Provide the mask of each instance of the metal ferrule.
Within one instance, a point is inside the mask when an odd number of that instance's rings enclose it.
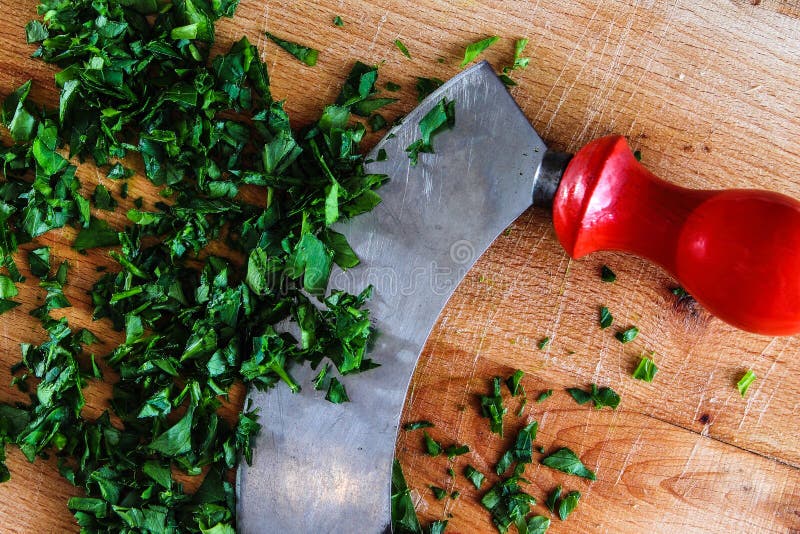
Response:
[[[547,208],[551,207],[558,187],[565,170],[572,157],[572,154],[550,150],[547,150],[543,157],[535,175],[533,193],[533,202],[534,206]]]

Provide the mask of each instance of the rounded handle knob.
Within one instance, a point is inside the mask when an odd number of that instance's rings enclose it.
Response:
[[[692,296],[714,315],[743,330],[770,335],[790,335],[800,332],[800,202],[779,193],[756,190],[693,190],[680,187],[656,177],[637,161],[623,136],[610,136],[593,141],[578,152],[567,166],[553,201],[554,226],[559,239],[568,253],[576,259],[598,250],[625,251],[644,257],[668,270]]]

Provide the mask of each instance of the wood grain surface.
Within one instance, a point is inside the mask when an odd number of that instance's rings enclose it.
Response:
[[[518,427],[533,418],[541,424],[536,446],[572,448],[599,477],[592,483],[533,464],[526,471],[529,492],[541,502],[556,484],[584,493],[575,512],[565,523],[554,518],[551,532],[800,532],[800,339],[757,336],[737,331],[668,292],[675,282],[657,268],[627,255],[605,253],[572,262],[558,246],[546,212],[530,209],[480,259],[450,300],[424,350],[406,403],[403,420],[428,419],[437,424],[430,433],[443,443],[468,443],[473,452],[454,461],[455,482],[447,474],[448,460],[423,455],[420,432],[401,432],[397,449],[423,521],[450,518],[448,532],[492,532],[489,515],[478,503],[479,494],[461,474],[467,462],[489,474]],[[593,138],[610,133],[627,135],[651,171],[685,186],[701,188],[755,187],[773,189],[800,198],[800,4],[795,0],[557,1],[389,0],[242,0],[235,19],[222,22],[217,35],[222,48],[244,33],[260,47],[269,66],[274,95],[284,99],[296,125],[308,124],[336,94],[353,61],[382,62],[381,77],[403,85],[402,97],[386,114],[397,117],[414,107],[414,76],[449,77],[457,72],[464,45],[490,34],[504,38],[485,55],[498,68],[511,61],[514,38],[529,38],[530,67],[514,76],[520,84],[511,91],[537,130],[556,149],[575,151]],[[65,504],[68,496],[78,492],[58,475],[53,462],[30,464],[13,448],[8,459],[13,479],[0,487],[0,532],[77,532]],[[36,0],[0,0],[0,95],[33,78],[33,98],[50,105],[57,100],[50,67],[28,57],[33,50],[24,44],[23,24],[35,14]],[[118,339],[105,322],[91,323],[88,295],[97,264],[112,265],[104,252],[78,255],[68,247],[75,233],[67,229],[45,236],[56,258],[68,260],[72,268],[67,294],[74,306],[65,312],[77,326],[88,326],[106,343],[95,350],[101,355]],[[490,377],[508,375],[521,368],[530,401],[524,417],[517,418],[518,399],[509,400],[506,439],[493,435],[479,415],[477,395],[488,392]],[[43,333],[27,313],[43,295],[30,285],[19,294],[24,305],[0,317],[0,384],[10,383],[9,365],[19,360],[19,342],[42,340]],[[618,411],[599,411],[576,405],[563,390],[592,383],[611,386],[623,397]],[[319,65],[308,69],[265,40],[264,29],[321,49]],[[652,385],[630,378],[642,352],[654,350],[659,371]],[[111,386],[99,383],[88,390],[87,418],[101,414]],[[157,192],[139,175],[132,182],[129,200],[142,195],[149,206]],[[642,332],[634,342],[623,346],[613,337],[617,327],[637,325]],[[744,400],[734,384],[748,367],[759,376]],[[92,167],[82,166],[79,174],[87,191],[106,178]],[[606,304],[615,317],[615,327],[600,331],[596,314]],[[459,499],[434,500],[429,484],[462,492]],[[608,264],[619,274],[616,284],[600,282],[600,265]],[[24,400],[20,393],[2,386],[0,400]],[[414,58],[406,59],[391,43],[400,37]],[[556,392],[540,405],[531,401],[546,388]],[[126,204],[116,214],[103,216],[121,225]],[[546,335],[553,340],[543,351],[536,346]],[[346,22],[342,29],[331,24],[337,14]],[[540,503],[533,510],[549,515]]]

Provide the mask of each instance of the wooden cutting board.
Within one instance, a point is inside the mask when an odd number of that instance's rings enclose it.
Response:
[[[526,470],[529,492],[541,502],[557,484],[584,493],[575,512],[565,523],[554,518],[551,532],[800,532],[800,367],[798,338],[771,338],[739,332],[668,292],[675,283],[658,268],[630,256],[604,253],[572,262],[557,244],[546,212],[530,209],[480,259],[448,303],[422,355],[403,414],[404,420],[428,419],[436,423],[430,434],[444,443],[468,443],[473,452],[454,461],[455,482],[447,475],[448,461],[423,455],[420,432],[401,432],[397,450],[423,521],[450,518],[448,532],[492,532],[489,515],[478,503],[479,494],[460,474],[467,462],[488,474],[520,425],[534,419],[541,424],[536,446],[572,448],[599,477],[593,484],[534,464]],[[456,73],[465,44],[492,34],[504,38],[485,55],[498,68],[511,61],[514,38],[528,37],[529,69],[515,74],[514,96],[537,130],[556,149],[575,151],[593,138],[611,133],[627,135],[647,166],[662,177],[695,188],[757,187],[773,189],[800,198],[800,4],[795,0],[560,1],[386,0],[242,0],[236,19],[222,23],[217,34],[222,47],[244,33],[265,52],[276,97],[283,98],[297,126],[311,121],[334,96],[353,61],[382,62],[381,77],[402,84],[402,99],[386,113],[394,118],[414,107],[414,76],[448,77]],[[54,461],[28,464],[17,451],[10,450],[11,481],[0,486],[0,532],[77,532],[64,502],[78,491],[58,476]],[[24,44],[23,24],[34,15],[36,0],[4,0],[0,25],[0,94],[4,96],[31,77],[34,81],[33,98],[51,105],[57,101],[50,67],[28,57],[33,50]],[[88,289],[96,276],[96,265],[112,265],[103,251],[80,257],[68,247],[75,232],[64,230],[45,237],[56,258],[67,259],[72,266],[68,296],[75,306],[66,313],[76,326],[88,326],[106,343],[94,349],[101,355],[118,339],[105,323],[91,323]],[[508,400],[506,439],[495,437],[479,414],[477,396],[489,392],[489,378],[508,375],[522,368],[529,401],[524,417],[517,418],[518,399]],[[10,383],[9,365],[18,361],[20,341],[40,341],[44,335],[27,313],[42,295],[31,286],[20,294],[23,306],[0,317],[0,385]],[[574,404],[563,388],[594,383],[611,386],[623,397],[619,409],[598,411]],[[308,69],[264,39],[264,29],[321,49],[319,65]],[[597,324],[598,307],[608,305],[619,328],[637,324],[642,332],[634,342],[623,346]],[[654,350],[659,371],[652,385],[631,379],[631,373],[642,352]],[[100,414],[111,391],[107,384],[89,387],[87,417]],[[132,181],[130,200],[141,194],[149,206],[156,193],[139,175]],[[759,376],[743,400],[734,384],[749,367]],[[87,191],[105,180],[104,174],[84,165],[79,173]],[[462,492],[460,498],[436,501],[428,488],[431,484]],[[616,284],[600,282],[600,265],[609,264],[619,274]],[[0,400],[24,400],[20,393],[1,387]],[[414,59],[406,59],[391,43],[400,38]],[[531,401],[546,388],[556,392],[541,405]],[[109,219],[121,224],[126,203]],[[344,18],[343,29],[331,24],[335,14]],[[544,336],[553,339],[542,351],[536,346]],[[540,503],[534,511],[550,516]]]

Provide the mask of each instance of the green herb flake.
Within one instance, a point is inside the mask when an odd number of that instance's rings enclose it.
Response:
[[[92,200],[96,208],[108,211],[113,211],[117,208],[117,203],[113,198],[109,190],[100,183],[96,187],[92,196]]]
[[[617,276],[608,266],[604,265],[601,268],[601,280],[607,283],[611,283],[616,282]]]
[[[391,491],[391,511],[392,531],[413,534],[422,534],[422,529],[419,523],[409,489],[405,480],[402,469],[396,458],[393,463]]]
[[[493,522],[501,533],[505,533],[511,524],[524,525],[525,518],[530,511],[530,507],[536,503],[535,499],[521,489],[520,482],[524,481],[518,473],[508,478],[502,480],[493,486],[481,499],[481,503],[491,514]]]
[[[748,369],[740,379],[737,383],[737,388],[742,398],[744,398],[748,390],[752,383],[756,380],[757,376],[752,369]]]
[[[268,32],[264,32],[267,37],[294,57],[308,66],[312,67],[316,65],[318,58],[319,52],[312,48],[279,38]]]
[[[606,306],[601,306],[599,313],[599,324],[601,329],[605,329],[609,327],[613,324],[613,317],[609,310]]]
[[[549,528],[551,523],[550,519],[540,515],[536,515],[527,520],[527,526],[526,524],[525,534],[545,534]],[[523,532],[520,528],[519,531],[521,533]]]
[[[532,462],[532,443],[536,436],[538,429],[538,423],[534,421],[522,428],[517,435],[516,439],[513,446],[503,454],[496,468],[497,475],[503,475],[514,462],[523,465]]]
[[[548,509],[551,513],[556,513],[558,505],[562,492],[562,486],[560,485],[548,494],[546,499],[545,504]]]
[[[528,39],[518,39],[515,43],[514,57],[512,64],[503,68],[499,78],[508,86],[513,86],[517,84],[511,77],[513,71],[526,68],[530,62],[530,58],[524,57],[522,55],[528,43]]]
[[[448,523],[448,520],[438,520],[431,523],[428,528],[427,534],[445,534],[445,530]]]
[[[473,61],[489,47],[499,40],[499,36],[492,36],[473,43],[467,46],[464,53],[464,57],[460,65],[462,68]]]
[[[550,337],[545,337],[538,342],[537,346],[539,350],[543,350],[548,347],[551,341]]]
[[[621,400],[618,394],[612,389],[608,387],[602,387],[598,388],[596,384],[591,384],[589,393],[579,388],[568,388],[567,391],[580,406],[592,401],[597,410],[607,406],[613,409],[617,408]]]
[[[558,505],[558,516],[563,522],[573,512],[577,505],[582,493],[578,491],[569,491],[560,501]]]
[[[385,89],[388,91],[393,92],[397,92],[401,90],[401,86],[400,85],[390,81],[389,81],[384,84]]]
[[[597,479],[595,473],[588,469],[571,449],[563,447],[541,460],[542,464],[562,472],[591,480]]]
[[[503,401],[500,387],[501,381],[500,377],[495,377],[492,381],[492,395],[480,395],[480,403],[482,416],[490,420],[490,428],[492,432],[503,436],[503,416],[507,413],[507,409],[503,405]]]
[[[338,379],[332,377],[329,384],[325,399],[334,404],[339,404],[351,401],[348,396],[344,385],[340,383]]]
[[[335,16],[333,20],[333,24],[338,27],[342,27],[344,26],[344,22],[342,18],[339,16]]]
[[[433,493],[435,498],[438,500],[440,500],[444,499],[447,495],[447,491],[437,486],[431,485],[429,487]]]
[[[652,382],[655,375],[658,369],[653,360],[647,356],[642,356],[636,368],[632,374],[633,378],[647,382]]]
[[[408,49],[405,45],[400,39],[395,39],[394,44],[401,52],[401,53],[409,59],[411,59],[411,57],[410,53]]]
[[[512,396],[517,396],[520,392],[520,382],[523,376],[524,376],[524,372],[520,370],[516,370],[513,375],[506,380],[506,384]]]
[[[422,77],[418,77],[415,86],[417,94],[417,101],[420,102],[444,84],[443,80],[434,77],[430,78]]]
[[[442,452],[442,446],[427,433],[427,431],[424,431],[423,434],[424,443],[427,454],[433,457],[439,456]]]
[[[421,420],[419,421],[409,422],[403,425],[403,429],[407,431],[411,431],[419,429],[430,428],[434,427],[434,424],[429,421],[425,420]]]
[[[420,121],[419,126],[421,138],[410,145],[406,148],[412,166],[417,165],[420,153],[434,153],[432,142],[434,137],[443,131],[452,128],[455,123],[455,101],[448,101],[442,98]]]
[[[482,484],[486,477],[479,471],[471,465],[467,465],[464,470],[464,476],[474,485],[476,489],[480,490]]]
[[[548,389],[539,394],[539,396],[537,397],[535,402],[540,403],[552,396],[553,392],[553,390],[552,389]]]
[[[443,450],[444,454],[451,460],[458,456],[466,454],[470,452],[470,448],[466,445],[450,445]]]
[[[639,330],[637,326],[633,326],[621,331],[614,334],[617,340],[624,344],[630,343],[632,341],[638,336]]]

